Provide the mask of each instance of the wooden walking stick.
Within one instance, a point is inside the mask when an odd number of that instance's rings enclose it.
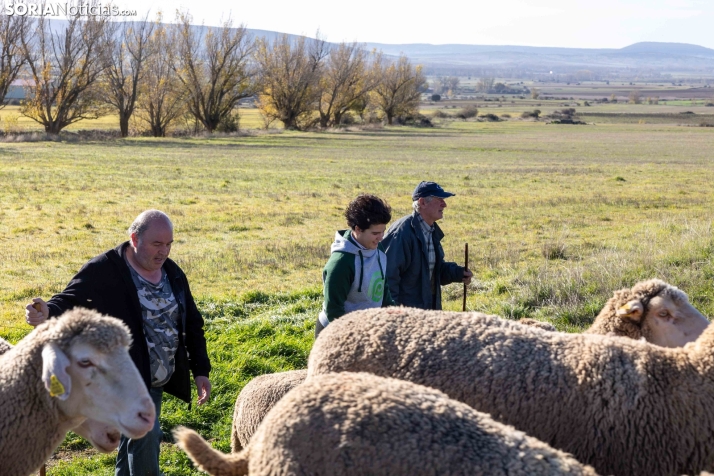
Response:
[[[463,297],[463,304],[462,309],[464,313],[466,310],[467,287],[467,286],[466,282],[465,284],[464,282]],[[468,269],[468,243],[466,243],[465,246],[465,269]]]

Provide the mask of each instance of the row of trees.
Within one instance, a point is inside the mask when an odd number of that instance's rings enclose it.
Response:
[[[20,112],[44,126],[46,132],[56,134],[69,125],[83,119],[91,119],[112,113],[118,114],[121,135],[128,136],[131,118],[143,120],[154,136],[164,136],[170,125],[180,118],[188,117],[208,132],[237,129],[237,105],[242,98],[254,97],[267,123],[279,119],[286,128],[303,129],[315,126],[328,127],[340,124],[348,113],[362,115],[377,111],[391,124],[394,118],[415,113],[426,81],[420,67],[413,67],[404,55],[395,61],[386,59],[381,53],[367,51],[358,43],[331,45],[321,38],[292,40],[286,34],[271,42],[252,38],[244,27],[233,28],[230,19],[219,28],[193,27],[191,14],[178,11],[175,23],[164,24],[160,13],[153,21],[115,22],[106,16],[77,14],[68,17],[61,27],[44,17],[7,16],[0,2],[0,103],[4,104],[10,84],[18,78],[26,77],[26,98]]]

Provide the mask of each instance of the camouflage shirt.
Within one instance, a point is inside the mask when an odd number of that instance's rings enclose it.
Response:
[[[173,374],[175,365],[175,354],[178,348],[178,319],[179,309],[166,273],[162,268],[162,278],[158,284],[154,284],[141,277],[127,261],[137,291],[142,312],[144,334],[148,345],[152,388],[165,385]]]

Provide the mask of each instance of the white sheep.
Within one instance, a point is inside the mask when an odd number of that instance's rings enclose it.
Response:
[[[592,468],[581,464],[571,456],[555,449],[513,428],[494,421],[487,415],[476,411],[464,404],[450,399],[442,392],[411,383],[362,373],[344,373],[317,376],[296,387],[283,397],[268,414],[246,448],[239,453],[225,455],[215,450],[196,433],[182,427],[174,431],[179,444],[202,470],[214,476],[301,474],[344,476],[385,474],[418,476],[425,475],[506,475],[515,476],[548,475],[596,475]]]
[[[308,381],[314,376],[331,372],[368,372],[387,377],[399,378],[438,389],[466,404],[574,456],[603,474],[630,475],[660,475],[691,474],[714,469],[714,447],[711,443],[714,425],[714,327],[708,327],[695,342],[672,349],[622,337],[587,334],[552,333],[483,314],[428,311],[405,308],[383,308],[347,314],[326,328],[317,339],[309,356]]]
[[[26,476],[37,470],[61,442],[67,431],[74,429],[100,449],[108,447],[102,439],[107,438],[111,447],[118,439],[117,429],[130,438],[141,438],[154,426],[155,408],[145,384],[129,355],[130,336],[127,328],[121,321],[85,309],[75,308],[57,319],[52,319],[41,325],[0,357],[0,458],[3,476]]]
[[[108,453],[116,450],[120,442],[120,433],[118,429],[110,425],[90,419],[86,419],[82,424],[72,429],[73,432],[81,436],[87,440],[99,451],[104,453]],[[0,337],[0,356],[13,348],[12,344]]]
[[[303,382],[307,375],[307,369],[261,375],[251,380],[241,391],[235,403],[233,418],[231,440],[231,452],[238,452],[242,447],[246,446],[269,410],[290,390]]]
[[[668,346],[681,346],[688,342],[695,340],[708,325],[709,321],[690,304],[685,293],[664,281],[654,279],[636,283],[632,288],[615,291],[612,298],[608,300],[593,324],[585,333],[614,335],[646,340],[659,345]],[[248,383],[238,396],[233,416],[231,446],[233,452],[237,452],[249,442],[251,437],[266,414],[279,399],[291,389],[300,384],[306,377],[305,369],[259,376]],[[518,323],[549,331],[556,331],[555,327],[551,324],[533,319],[521,318]]]
[[[609,299],[586,333],[615,335],[628,337],[634,339],[643,339],[654,344],[667,347],[680,347],[695,340],[709,326],[709,321],[695,308],[689,303],[687,295],[677,288],[659,279],[653,279],[636,283],[631,289],[626,288],[614,292],[613,297]]]

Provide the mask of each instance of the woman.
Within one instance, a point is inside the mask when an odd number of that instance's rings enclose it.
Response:
[[[373,195],[360,195],[348,205],[345,215],[350,229],[337,231],[331,249],[331,255],[323,271],[324,295],[324,303],[316,324],[315,337],[331,322],[349,312],[357,310],[394,305],[385,277],[387,261],[386,255],[379,245],[383,238],[387,223],[391,220],[391,209],[385,201]]]

